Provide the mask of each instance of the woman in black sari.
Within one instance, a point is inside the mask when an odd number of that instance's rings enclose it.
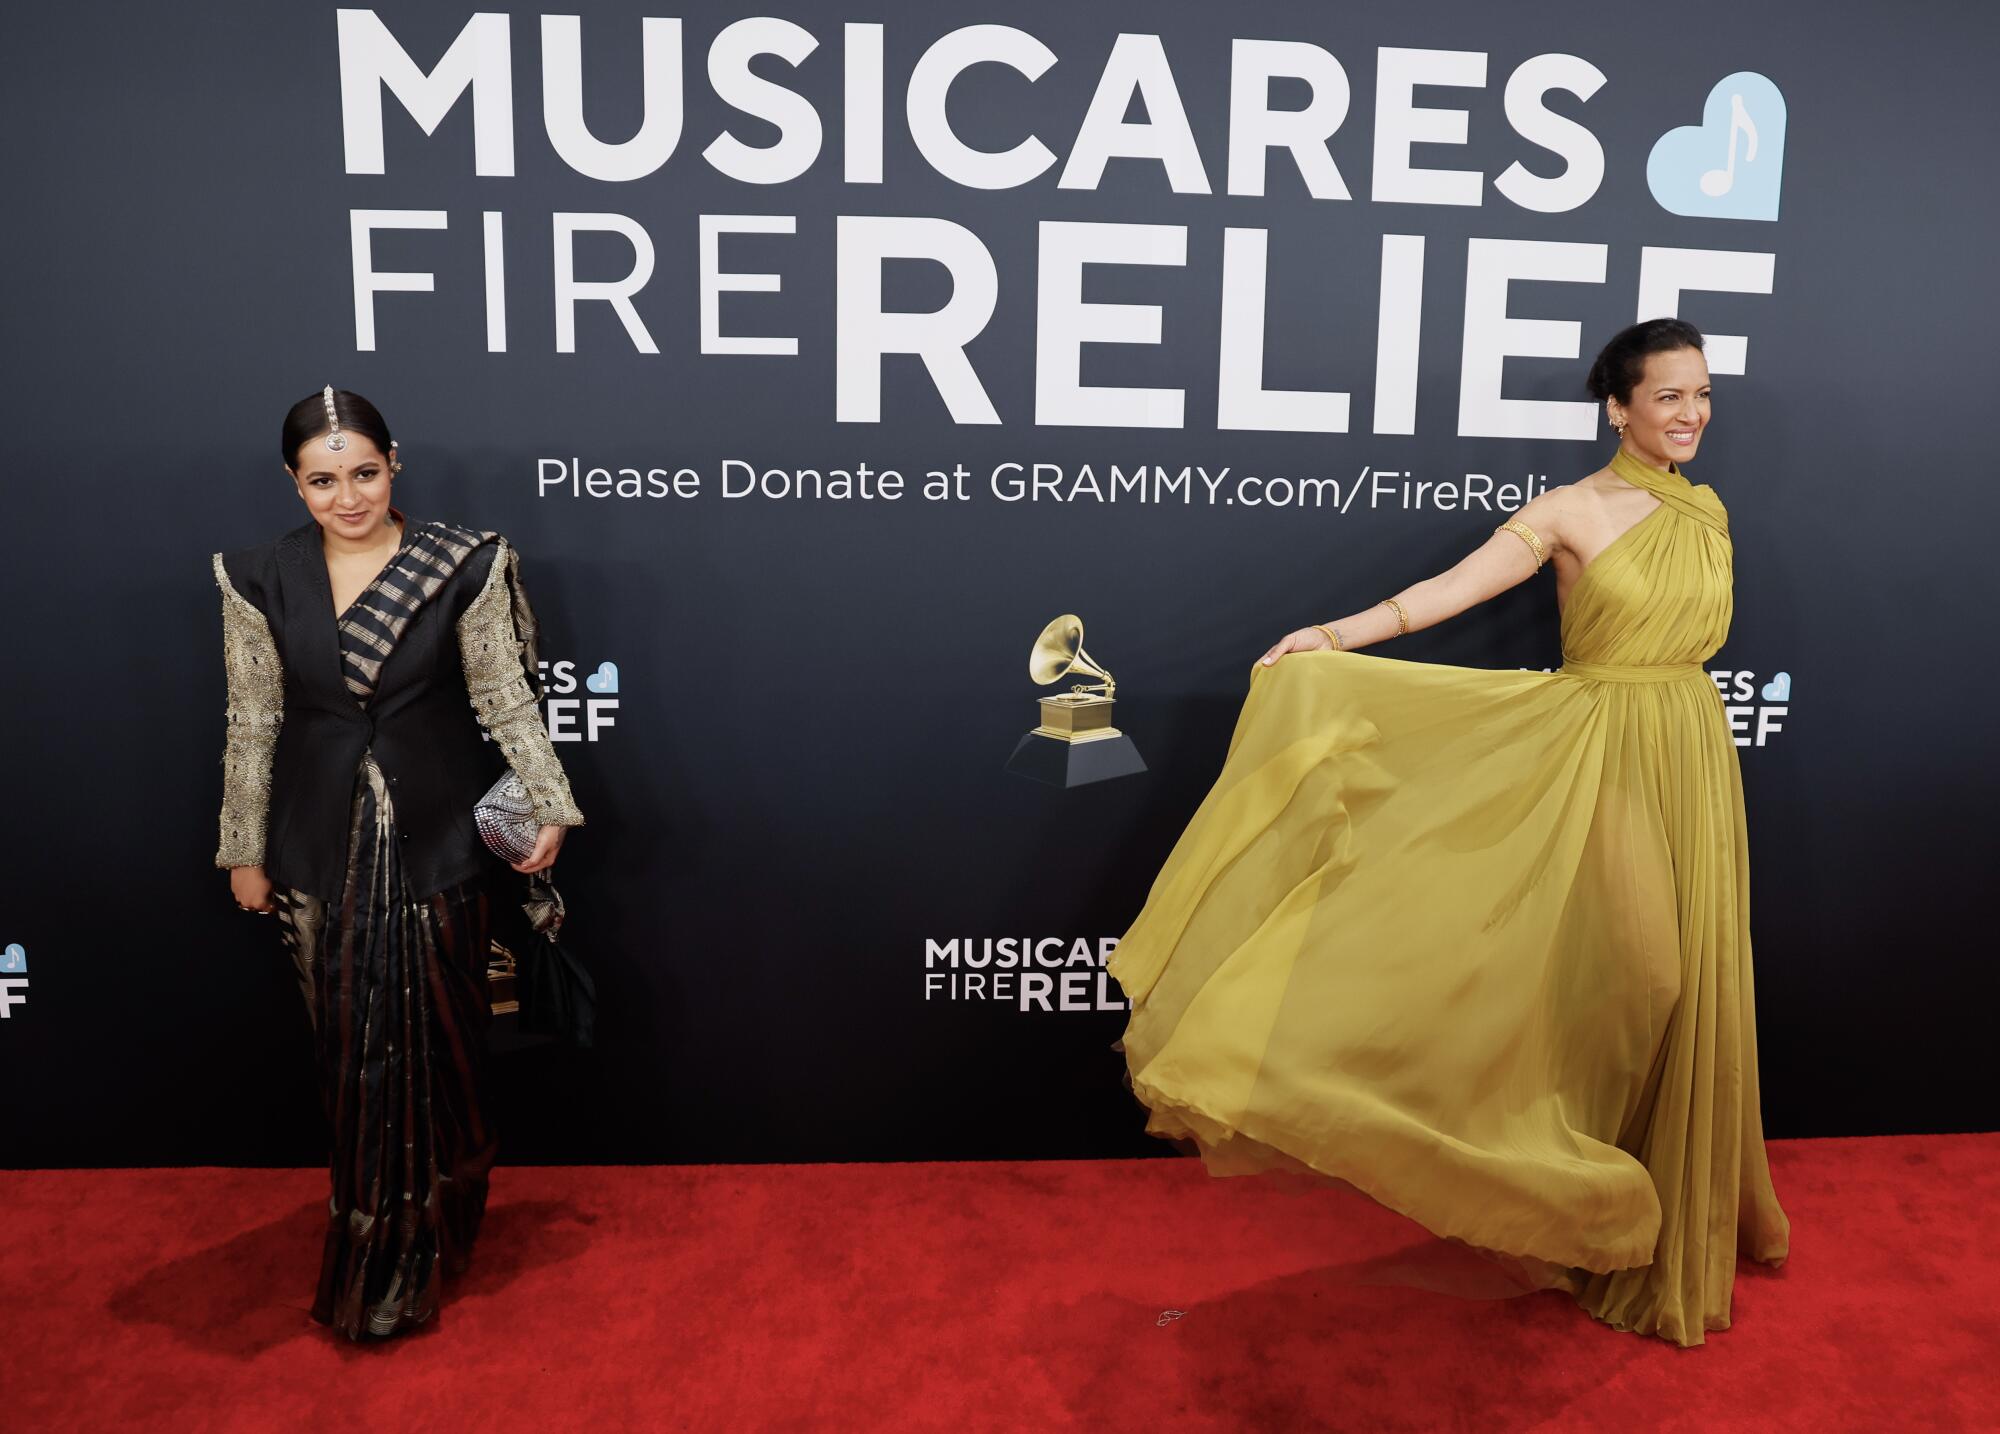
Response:
[[[508,898],[474,826],[473,806],[509,764],[522,779],[542,824],[534,850],[513,870],[546,873],[568,828],[582,822],[536,706],[534,626],[511,549],[499,535],[408,519],[389,502],[398,451],[378,411],[361,396],[329,388],[293,406],[282,431],[284,462],[313,520],[273,541],[212,560],[223,603],[228,709],[218,861],[241,908],[278,916],[314,1021],[322,1095],[333,1133],[331,1215],[313,1317],[356,1339],[394,1334],[436,1312],[441,1273],[463,1270],[482,1216],[496,1145],[482,1103],[490,902]]]

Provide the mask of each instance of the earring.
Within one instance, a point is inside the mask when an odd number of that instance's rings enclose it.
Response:
[[[397,454],[397,445],[393,439],[390,445],[390,470],[392,474],[399,473],[403,466]]]

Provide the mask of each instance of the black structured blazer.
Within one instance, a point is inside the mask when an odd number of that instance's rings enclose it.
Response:
[[[372,753],[388,785],[412,896],[425,896],[499,866],[477,834],[471,808],[509,765],[499,743],[486,741],[469,692],[458,632],[459,620],[492,580],[496,561],[513,562],[502,540],[483,542],[415,615],[382,668],[372,700],[362,707],[344,681],[337,622],[318,524],[310,522],[274,540],[220,558],[229,585],[264,617],[282,671],[283,706],[270,764],[262,864],[271,881],[334,901],[342,889],[356,776],[364,751]],[[509,701],[516,714],[525,705],[545,752],[547,738],[514,642],[509,653],[515,682]],[[559,825],[580,821],[561,781]],[[225,805],[225,849],[230,836]]]

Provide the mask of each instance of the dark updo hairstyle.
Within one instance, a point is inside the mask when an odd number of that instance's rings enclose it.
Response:
[[[299,451],[308,442],[329,433],[324,393],[316,392],[292,405],[284,421],[281,437],[281,449],[286,467],[296,470]],[[362,396],[345,390],[333,389],[334,410],[342,430],[360,434],[370,438],[385,456],[389,455],[392,439],[387,424],[375,406]]]
[[[1653,354],[1691,348],[1699,351],[1705,348],[1704,336],[1694,326],[1679,318],[1655,318],[1634,324],[1614,335],[1604,347],[1590,369],[1587,381],[1588,390],[1599,403],[1614,396],[1621,403],[1629,403],[1632,392],[1642,378],[1647,357]]]

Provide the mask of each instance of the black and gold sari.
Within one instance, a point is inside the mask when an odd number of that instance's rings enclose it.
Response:
[[[354,785],[344,886],[334,903],[292,888],[280,888],[281,923],[314,1023],[322,1096],[334,1139],[329,1220],[313,1317],[351,1336],[388,1335],[429,1318],[437,1310],[440,1272],[462,1272],[482,1220],[497,1144],[483,1112],[483,1078],[489,1010],[486,983],[490,920],[486,881],[479,877],[414,900],[404,870],[391,786],[371,754],[364,754]],[[432,523],[406,526],[402,548],[338,619],[342,675],[357,704],[368,706],[381,670],[419,609],[489,535]]]
[[[536,702],[535,621],[519,582],[516,555],[503,538],[441,523],[405,523],[400,550],[336,620],[316,526],[212,562],[222,597],[229,698],[217,867],[265,869],[314,1027],[322,1098],[333,1136],[329,1219],[313,1316],[355,1339],[393,1334],[437,1311],[443,1277],[464,1267],[481,1221],[497,1145],[481,1092],[490,1009],[486,980],[495,879],[507,875],[480,846],[469,818],[485,782],[511,764],[547,825],[582,824]],[[450,718],[461,673],[472,721]]]

